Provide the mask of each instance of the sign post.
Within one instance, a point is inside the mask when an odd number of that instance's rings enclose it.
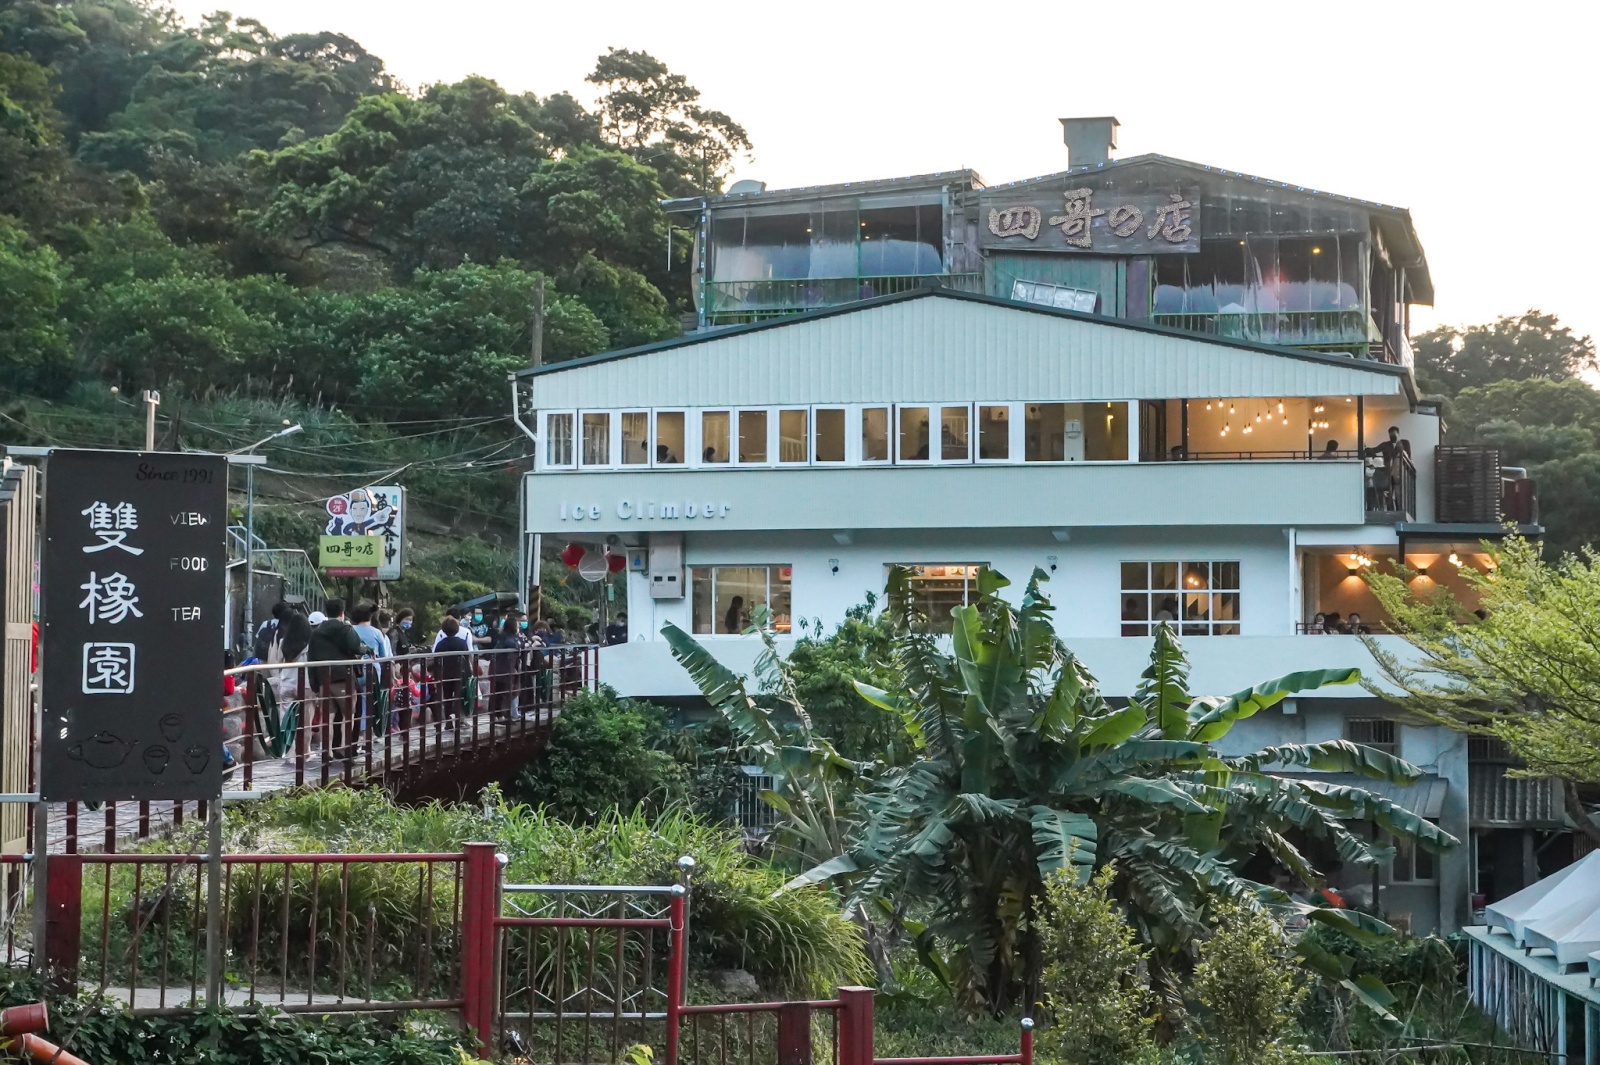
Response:
[[[43,619],[41,636],[42,706],[40,793],[42,802],[219,799],[222,781],[222,676],[224,645],[227,505],[225,459],[215,455],[56,450],[47,457],[41,580]]]

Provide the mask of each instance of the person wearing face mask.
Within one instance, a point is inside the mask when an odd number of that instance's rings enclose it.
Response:
[[[399,610],[395,616],[394,623],[389,628],[387,634],[395,656],[414,653],[421,649],[411,637],[411,631],[414,625],[415,611],[408,607]]]
[[[480,649],[493,647],[497,638],[500,626],[495,620],[486,616],[483,608],[479,607],[473,609],[471,622],[469,626],[472,637],[472,644]]]

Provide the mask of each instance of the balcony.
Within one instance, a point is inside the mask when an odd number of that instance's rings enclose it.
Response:
[[[938,285],[960,291],[979,293],[983,291],[982,274],[958,274],[893,275],[705,282],[701,289],[701,301],[707,325],[741,324],[849,303],[870,298],[907,292],[929,285]]]
[[[1251,342],[1339,351],[1394,365],[1409,364],[1410,350],[1402,335],[1386,340],[1363,308],[1336,310],[1239,313],[1210,312],[1154,313],[1151,320],[1157,324],[1191,332]]]

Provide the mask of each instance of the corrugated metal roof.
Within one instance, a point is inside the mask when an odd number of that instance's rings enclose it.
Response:
[[[1384,798],[1426,819],[1437,821],[1442,816],[1444,800],[1448,792],[1449,781],[1436,775],[1426,775],[1408,786],[1346,773],[1291,773],[1285,772],[1272,775],[1289,779],[1306,779],[1337,786],[1359,788]]]
[[[1404,396],[1404,370],[1351,357],[1231,343],[1224,340],[983,297],[939,291],[886,298],[757,326],[738,327],[534,370],[534,407],[700,406],[730,404],[992,401],[1071,401],[1260,396]]]
[[[1507,776],[1508,766],[1497,764],[1474,764],[1469,766],[1469,813],[1471,826],[1558,826],[1566,823],[1563,803],[1557,790],[1558,782],[1550,778],[1514,778]]]

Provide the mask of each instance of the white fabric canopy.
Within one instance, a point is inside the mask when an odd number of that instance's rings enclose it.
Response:
[[[1485,924],[1492,928],[1500,928],[1510,932],[1515,938],[1520,936],[1519,922],[1540,905],[1582,867],[1600,858],[1600,851],[1592,853],[1580,862],[1574,863],[1514,894],[1487,907],[1485,911]],[[1588,875],[1600,882],[1600,864],[1590,867]]]
[[[1525,931],[1525,946],[1531,949],[1548,949],[1553,953],[1558,966],[1584,965],[1591,952],[1600,951],[1600,908],[1591,907],[1586,911],[1568,911],[1552,919],[1532,922]]]
[[[1591,986],[1595,985],[1596,981],[1600,981],[1600,951],[1596,951],[1588,956],[1587,963]]]

